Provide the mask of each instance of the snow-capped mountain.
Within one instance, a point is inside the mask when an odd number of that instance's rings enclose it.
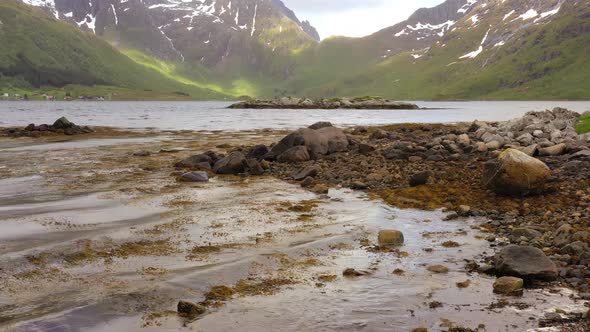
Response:
[[[57,18],[68,22],[81,29],[104,37],[120,48],[134,48],[165,60],[187,62],[199,62],[209,67],[219,65],[226,58],[236,54],[247,57],[252,57],[254,51],[262,47],[280,53],[288,49],[319,41],[319,35],[309,22],[299,20],[294,13],[279,0],[22,0],[26,3],[44,8]]]

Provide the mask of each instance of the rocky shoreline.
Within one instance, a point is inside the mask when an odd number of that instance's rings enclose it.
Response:
[[[417,105],[410,103],[394,101],[377,97],[340,98],[324,99],[312,99],[304,98],[284,97],[279,99],[266,100],[260,99],[251,99],[230,105],[228,108],[233,109],[352,109],[395,110],[409,110],[420,109]]]
[[[246,135],[220,133],[212,143],[193,133],[175,133],[178,139],[156,149],[146,145],[115,147],[106,156],[90,149],[85,156],[66,153],[71,162],[62,162],[60,158],[40,158],[57,163],[45,166],[53,173],[52,180],[63,182],[64,190],[104,191],[107,183],[110,189],[122,193],[135,193],[140,200],[170,194],[174,198],[166,205],[188,210],[177,221],[147,229],[148,239],[124,242],[112,249],[109,242],[103,249],[94,239],[81,248],[67,247],[67,263],[77,266],[96,260],[145,255],[190,252],[187,257],[207,257],[237,245],[229,234],[239,229],[249,230],[250,218],[239,215],[251,209],[265,215],[275,210],[301,214],[287,224],[301,226],[287,236],[307,231],[315,225],[314,216],[319,200],[336,201],[333,189],[352,188],[395,207],[445,211],[437,221],[462,228],[478,239],[477,248],[487,242],[480,252],[470,252],[461,240],[438,235],[435,249],[428,243],[420,244],[417,249],[435,260],[441,258],[442,250],[464,250],[464,256],[457,262],[442,260],[418,268],[434,275],[459,275],[457,289],[480,287],[489,296],[500,294],[500,302],[491,304],[489,310],[522,305],[522,297],[533,296],[540,288],[549,293],[563,286],[577,290],[571,296],[578,304],[590,300],[590,233],[590,134],[578,135],[573,128],[580,115],[563,109],[529,113],[521,118],[506,122],[443,124],[403,124],[375,128],[359,127],[342,130],[325,121],[289,133],[277,132],[253,133]],[[211,224],[211,232],[229,242],[186,241],[188,249],[171,241],[170,234],[191,234],[184,229],[207,223],[210,215],[189,224],[184,217],[202,214],[186,192],[209,193],[204,188],[242,187],[255,182],[269,192],[276,193],[278,181],[269,177],[289,181],[317,194],[314,199],[280,205],[260,204],[253,207],[222,203],[223,208],[236,208],[235,221]],[[206,290],[205,301],[197,303],[201,295],[174,294],[171,301],[178,303],[177,311],[190,322],[206,313],[212,314],[235,294],[270,294],[299,280],[279,274],[276,279],[216,286]],[[381,274],[404,275],[400,263],[406,255],[415,255],[416,238],[394,223],[377,229],[347,244],[347,248],[378,255],[394,265],[391,270],[381,267]],[[590,329],[588,314],[565,310],[547,313],[538,326],[564,327],[563,331],[578,332]],[[332,271],[318,279],[316,286],[320,288],[339,278],[370,278],[375,271],[348,265],[342,272]],[[52,251],[38,253],[28,259],[38,272],[46,267],[44,261],[61,261],[61,253]],[[255,241],[240,243],[243,247],[263,245],[273,233],[264,233],[271,224],[264,217]],[[441,298],[424,303],[426,309],[435,310],[447,304]],[[468,284],[480,279],[490,275],[495,282],[486,286]],[[78,165],[72,160],[95,160],[100,155],[99,163]],[[3,174],[17,176],[18,167],[11,165]],[[71,163],[81,176],[69,178],[74,172],[66,169]],[[20,271],[16,275],[38,284],[36,280]],[[426,237],[430,220],[420,221]],[[322,265],[311,260],[293,266]],[[325,254],[334,255],[331,245]],[[189,151],[207,151],[195,155]],[[466,328],[452,331],[476,331]],[[287,222],[278,217],[277,224]],[[40,172],[39,165],[31,169]]]
[[[574,128],[580,114],[557,108],[551,111],[528,113],[521,118],[506,122],[488,123],[478,121],[468,124],[444,125],[408,124],[374,128],[359,127],[344,131],[322,122],[296,131],[269,147],[263,145],[238,148],[225,157],[210,153],[191,164],[186,161],[176,165],[181,168],[203,168],[221,174],[272,175],[288,181],[294,181],[317,193],[327,193],[330,187],[340,186],[367,191],[394,206],[402,208],[439,209],[450,211],[449,220],[473,216],[485,217],[489,221],[479,228],[490,235],[486,238],[497,253],[484,259],[467,262],[466,270],[514,278],[526,287],[535,287],[550,282],[558,282],[578,290],[586,300],[590,295],[590,134],[578,135]],[[497,289],[503,289],[510,280],[501,279]]]

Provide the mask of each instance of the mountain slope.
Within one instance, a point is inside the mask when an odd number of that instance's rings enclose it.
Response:
[[[279,0],[22,0],[26,3],[41,7],[57,17],[83,30],[94,33],[105,38],[120,49],[134,49],[166,61],[199,64],[222,75],[236,75],[246,73],[238,69],[245,67],[254,67],[256,71],[272,77],[286,77],[293,66],[290,61],[291,52],[317,43],[319,39],[317,31],[307,22],[301,22],[292,11]]]
[[[165,92],[180,92],[190,94],[197,98],[222,98],[224,94],[195,86],[181,83],[164,77],[158,72],[138,64],[112,47],[104,41],[92,35],[83,33],[35,8],[24,5],[14,0],[3,0],[0,4],[0,71],[3,76],[20,77],[33,87],[50,86],[59,87],[69,84],[94,85],[109,85],[127,88]]]
[[[375,94],[398,99],[590,99],[590,92],[584,88],[590,81],[590,68],[587,54],[590,50],[590,1],[549,0],[544,1],[528,0],[482,0],[477,1],[463,1],[469,8],[461,6],[458,10],[467,9],[464,14],[447,29],[426,37],[435,40],[430,46],[390,55],[372,64],[356,66],[356,70],[340,71],[335,74],[326,73],[319,85],[306,86],[303,80],[287,84],[283,89],[291,94],[311,96],[331,96]],[[417,40],[416,31],[399,24],[366,38],[347,41],[352,45],[367,44],[366,40],[405,31]],[[442,5],[453,9],[462,2],[451,0]],[[436,26],[425,22],[421,18],[423,26]],[[367,43],[375,47],[377,43]]]

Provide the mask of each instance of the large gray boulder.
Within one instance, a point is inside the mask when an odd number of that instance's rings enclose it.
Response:
[[[220,174],[237,174],[244,173],[246,169],[246,159],[244,155],[240,152],[234,152],[227,156],[223,158],[216,162],[213,169],[215,173]]]
[[[519,277],[528,280],[535,279],[551,281],[557,279],[557,267],[540,249],[529,246],[523,246],[511,245],[506,247],[495,256],[495,268],[498,276],[508,276]]]
[[[349,144],[348,138],[341,129],[333,127],[325,127],[316,130],[307,128],[300,129],[288,135],[273,147],[271,151],[267,154],[266,158],[271,159],[276,159],[288,150],[294,147],[301,146],[305,146],[309,154],[311,159],[315,159],[321,155],[325,155],[337,152],[347,151]]]
[[[546,182],[551,175],[549,167],[541,161],[515,149],[507,149],[499,156],[497,160],[487,162],[485,166],[483,179],[486,186],[498,194],[505,195],[521,195],[538,194],[543,192]]]

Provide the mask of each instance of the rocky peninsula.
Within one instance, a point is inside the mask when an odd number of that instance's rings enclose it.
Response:
[[[385,110],[407,110],[420,109],[417,105],[405,102],[393,101],[378,97],[337,98],[325,99],[311,99],[305,98],[283,97],[283,98],[270,100],[264,99],[252,99],[240,102],[229,106],[230,109],[372,109],[376,110],[380,109]]]

